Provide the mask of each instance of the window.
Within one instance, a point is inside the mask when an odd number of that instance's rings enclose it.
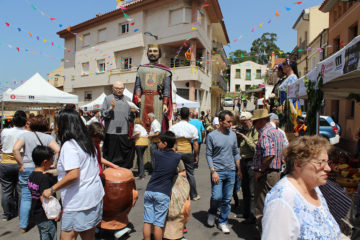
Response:
[[[236,69],[235,78],[240,79],[241,77],[241,69]]]
[[[106,41],[106,28],[104,29],[100,29],[98,32],[98,42],[100,43]]]
[[[338,51],[340,48],[340,37],[338,37],[333,40],[334,52]]]
[[[171,10],[169,15],[170,17],[170,25],[175,25],[185,22],[183,21],[184,16],[184,12],[183,8],[178,8],[180,9]]]
[[[262,70],[258,69],[256,71],[256,79],[261,79],[261,71]]]
[[[349,28],[349,41],[350,41],[358,35],[358,25],[357,23],[355,24]]]
[[[89,62],[84,62],[86,63],[82,63],[82,75],[88,75],[89,73]]]
[[[132,58],[128,57],[126,58],[124,58],[124,65],[123,69],[126,70],[131,70],[132,66]]]
[[[97,60],[97,73],[101,73],[105,72],[105,60],[103,59],[99,60]]]
[[[92,99],[92,92],[90,91],[88,91],[84,93],[84,100],[87,101],[91,101]]]
[[[90,33],[86,33],[88,34],[84,34],[83,37],[83,47],[88,47],[90,44]]]
[[[325,119],[321,118],[320,117],[320,121],[319,125],[322,126],[330,126],[330,125]]]
[[[251,86],[252,85],[247,84],[246,86],[245,84],[245,90],[249,90]]]
[[[352,118],[353,120],[355,113],[355,101],[352,101],[351,104],[350,118]]]
[[[246,69],[246,80],[251,80],[251,69]]]
[[[238,84],[235,85],[235,90],[236,92],[240,92],[241,88],[240,90],[240,85]]]
[[[119,34],[124,34],[129,32],[129,23],[123,23],[119,25]]]

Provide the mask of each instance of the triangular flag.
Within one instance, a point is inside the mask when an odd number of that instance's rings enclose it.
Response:
[[[303,3],[301,2],[295,2],[294,4],[295,4],[299,5]]]
[[[40,40],[40,37],[39,36],[35,37],[38,39],[36,40]]]
[[[67,29],[67,31],[70,31],[71,27],[70,25]]]
[[[17,28],[18,31],[21,32],[21,28]]]
[[[122,10],[126,10],[127,8],[124,6],[119,6]]]
[[[50,18],[51,22],[52,21],[56,20],[56,18]]]
[[[255,26],[254,26],[251,32],[254,32],[255,30]]]
[[[60,29],[63,25],[61,24],[59,24]]]
[[[16,48],[19,53],[20,49],[19,46],[18,48],[17,46]]]
[[[45,44],[47,41],[46,39],[43,40]]]
[[[270,24],[271,23],[271,19],[269,19],[267,23]]]
[[[131,22],[133,23],[130,23],[130,26],[134,26],[135,22]]]
[[[286,7],[284,8],[288,11],[292,10],[290,9],[292,8]]]
[[[263,25],[263,24],[262,22],[259,26],[260,29]]]
[[[54,46],[54,43],[52,41],[51,45]]]
[[[128,14],[124,13],[124,17],[127,18],[129,17]]]
[[[36,10],[36,7],[33,5],[30,6],[34,9],[32,10]]]
[[[9,26],[11,25],[7,22],[5,23],[8,28]]]
[[[32,34],[30,32],[28,33],[31,38],[32,36]]]
[[[211,5],[209,4],[206,4],[202,5],[202,7],[207,7]]]
[[[277,13],[275,13],[278,18],[280,15],[278,11],[275,12]]]

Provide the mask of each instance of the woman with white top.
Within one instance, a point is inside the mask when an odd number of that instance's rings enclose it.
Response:
[[[72,109],[65,109],[60,112],[58,120],[58,136],[61,143],[61,149],[59,159],[57,166],[58,170],[58,182],[49,189],[44,190],[43,197],[49,198],[56,191],[61,190],[61,197],[63,209],[63,213],[61,223],[61,240],[71,240],[76,239],[79,234],[82,239],[91,240],[95,240],[95,229],[102,219],[102,211],[104,191],[99,174],[99,169],[96,155],[96,151],[91,139],[88,135],[87,130],[78,113]]]
[[[337,240],[341,238],[341,233],[338,225],[329,210],[326,202],[318,186],[326,184],[327,175],[330,171],[328,155],[327,153],[330,148],[330,144],[325,138],[318,136],[305,136],[293,140],[284,151],[284,156],[286,161],[288,174],[276,184],[266,196],[262,224],[263,230],[261,239],[266,240],[291,240],[300,239]]]
[[[2,220],[7,221],[17,216],[18,214],[18,193],[17,189],[18,181],[19,167],[14,157],[13,152],[13,147],[19,136],[25,132],[28,132],[23,128],[26,124],[26,115],[23,110],[16,111],[12,120],[14,127],[10,128],[3,129],[1,133],[2,155],[2,159],[0,165],[0,181],[2,190],[2,194],[1,203],[3,210]]]
[[[60,148],[53,137],[45,133],[49,128],[49,124],[46,118],[42,115],[38,115],[30,118],[29,121],[29,125],[30,131],[27,131],[19,136],[13,148],[13,155],[19,166],[19,184],[21,189],[20,218],[20,231],[23,233],[27,231],[29,215],[30,212],[32,199],[30,191],[28,187],[28,179],[30,175],[33,171],[35,167],[35,165],[32,159],[32,153],[35,147],[39,145],[47,146],[51,148],[55,153],[55,163],[57,158]],[[24,151],[23,158],[20,152],[22,148]]]
[[[134,127],[133,134],[132,138],[135,138],[135,148],[137,156],[138,174],[139,179],[143,179],[145,177],[144,166],[144,153],[147,148],[149,144],[148,135],[146,130],[143,126],[140,118],[136,118],[134,121]]]
[[[298,80],[299,74],[298,75],[297,63],[288,59],[286,59],[281,65],[282,68],[287,77],[279,87],[280,95],[280,104],[284,104],[283,103],[286,99],[286,94],[288,86],[294,83]]]

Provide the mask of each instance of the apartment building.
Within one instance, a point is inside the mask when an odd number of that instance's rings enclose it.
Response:
[[[252,61],[245,61],[245,62],[238,64],[233,64],[231,65],[230,76],[230,91],[231,93],[235,93],[242,92],[248,90],[251,86],[256,85],[264,84],[264,80],[266,73],[267,69],[267,65],[261,65]]]
[[[304,76],[308,72],[319,62],[319,57],[315,58],[314,53],[319,50],[314,48],[310,46],[310,43],[313,43],[315,39],[320,38],[319,36],[323,31],[324,29],[328,28],[329,24],[328,19],[330,14],[319,11],[319,6],[315,6],[310,8],[304,9],[298,18],[292,28],[297,31],[297,45],[294,49],[292,54],[294,59],[297,61],[299,77]],[[315,44],[312,45],[315,46]]]
[[[229,41],[221,10],[217,0],[210,0],[208,6],[204,8],[202,0],[137,0],[125,3],[117,3],[117,9],[73,26],[58,32],[59,36],[65,40],[64,65],[64,90],[78,95],[80,104],[84,104],[94,99],[103,93],[110,94],[112,83],[120,79],[128,90],[133,91],[138,66],[147,63],[146,49],[148,44],[160,44],[163,53],[159,63],[171,67],[174,82],[177,89],[177,94],[187,99],[200,102],[201,110],[209,109],[211,105],[211,88],[218,81],[213,81],[213,76],[217,75],[212,68],[214,61],[211,54],[215,43],[220,46],[227,45]],[[187,60],[184,53],[191,48],[191,59]],[[126,7],[125,14],[120,6]]]
[[[328,49],[330,55],[336,52],[349,43],[354,38],[360,34],[359,25],[360,27],[360,2],[333,0],[325,0],[319,9],[323,12],[329,13],[329,42],[330,46]],[[360,127],[360,103],[356,103],[355,101],[343,100],[325,100],[325,114],[333,117],[335,121],[339,123],[342,128],[341,142],[343,147],[354,153],[357,140],[356,137],[358,130]]]
[[[48,74],[48,79],[49,83],[60,90],[63,90],[64,88],[64,60],[62,59],[59,67]]]

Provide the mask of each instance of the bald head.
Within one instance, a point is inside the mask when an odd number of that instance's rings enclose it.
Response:
[[[117,96],[122,96],[124,91],[124,85],[121,81],[117,81],[115,82],[114,83],[112,89],[114,94]]]

